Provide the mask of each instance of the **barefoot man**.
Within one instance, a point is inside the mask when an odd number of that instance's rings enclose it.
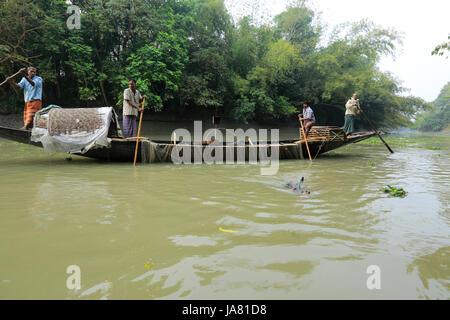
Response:
[[[14,82],[12,77],[7,79],[11,85],[18,89],[23,89],[24,91],[25,108],[24,109],[24,126],[21,130],[27,130],[32,128],[33,124],[34,116],[36,112],[42,109],[42,95],[43,79],[36,75],[37,69],[33,67],[28,67],[20,70],[23,76],[23,77],[19,83]]]

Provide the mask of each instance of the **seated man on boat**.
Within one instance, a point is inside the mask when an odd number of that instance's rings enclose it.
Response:
[[[347,101],[346,107],[345,120],[344,129],[347,136],[347,138],[351,138],[354,131],[354,123],[355,117],[357,114],[362,112],[357,94],[355,93],[350,100]]]
[[[303,114],[299,114],[298,116],[300,121],[304,121],[305,138],[307,138],[311,129],[315,124],[316,123],[316,119],[313,111],[310,107],[308,103],[304,103],[303,106]]]
[[[123,134],[125,138],[133,137],[137,137],[137,120],[138,112],[143,112],[139,105],[143,100],[147,96],[141,96],[140,92],[136,88],[136,81],[133,79],[129,79],[129,88],[124,90],[123,99]]]
[[[26,68],[21,68],[20,73],[24,76],[19,83],[14,82],[12,77],[8,78],[7,79],[11,85],[18,89],[23,89],[24,91],[25,108],[24,109],[24,127],[21,128],[21,130],[27,130],[32,128],[33,124],[34,116],[36,112],[42,109],[42,95],[43,79],[36,75],[37,69],[33,67]]]

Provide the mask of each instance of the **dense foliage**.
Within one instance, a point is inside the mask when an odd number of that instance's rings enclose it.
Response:
[[[363,108],[375,124],[387,127],[409,124],[413,114],[426,105],[422,99],[402,96],[403,89],[392,75],[380,71],[376,66],[382,55],[393,54],[400,38],[397,32],[379,27],[368,21],[340,26],[334,30],[328,40],[324,39],[324,31],[314,11],[308,8],[301,0],[266,24],[255,24],[251,15],[234,22],[222,0],[76,0],[70,1],[82,9],[81,30],[69,30],[65,24],[69,16],[66,0],[5,0],[0,3],[0,74],[4,78],[23,66],[36,65],[45,81],[45,104],[55,103],[65,106],[89,106],[116,105],[120,108],[121,95],[129,77],[137,79],[138,89],[149,97],[149,105],[153,110],[174,113],[181,117],[187,114],[220,114],[245,122],[252,120],[272,121],[285,119],[296,114],[304,101],[310,101],[320,124],[342,124],[345,103],[355,91],[359,93]],[[21,109],[22,94],[5,85],[0,92],[0,103],[3,108]]]
[[[450,125],[450,82],[448,82],[442,89],[437,99],[432,103],[433,107],[432,109],[427,111],[420,116],[415,123],[415,127],[423,131],[440,131],[444,129]]]

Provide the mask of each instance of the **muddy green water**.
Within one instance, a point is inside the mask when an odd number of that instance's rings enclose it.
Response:
[[[317,159],[312,165],[307,161],[282,161],[277,176],[260,176],[260,167],[249,165],[151,165],[134,168],[129,164],[111,164],[75,157],[68,162],[65,155],[47,155],[42,149],[0,140],[0,299],[427,299],[450,299],[450,168],[448,139],[439,151],[416,148],[394,148],[396,153],[391,156],[382,145],[354,145]],[[81,268],[81,290],[73,291],[66,288],[67,269],[72,264]],[[367,267],[377,264],[381,271],[381,290],[367,289]],[[305,176],[305,187],[311,191],[310,196],[299,196],[281,186],[296,179]],[[387,184],[404,188],[408,193],[406,198],[391,198],[379,190]],[[148,127],[146,133],[157,134]],[[236,232],[222,232],[219,228]]]

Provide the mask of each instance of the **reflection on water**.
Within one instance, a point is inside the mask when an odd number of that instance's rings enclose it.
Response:
[[[449,298],[449,255],[450,251],[449,216],[450,169],[448,147],[438,151],[404,147],[391,156],[382,146],[350,146],[318,159],[312,165],[307,161],[282,161],[277,176],[260,176],[259,166],[243,165],[192,165],[178,166],[167,164],[133,167],[127,164],[109,164],[76,157],[68,163],[63,155],[49,156],[39,149],[0,140],[0,174],[2,178],[0,198],[1,222],[0,227],[0,298],[47,299],[342,299],[386,299]],[[377,264],[382,270],[381,291],[371,291],[366,288],[367,268]],[[81,290],[73,292],[66,288],[68,265],[79,265],[82,273]],[[296,180],[305,176],[305,186],[312,194],[300,196],[282,186],[287,182]],[[392,198],[379,191],[386,184],[403,187],[409,192],[405,199]]]
[[[424,286],[419,291],[423,296],[421,297],[427,297],[427,292],[432,291],[436,297],[443,297],[448,296],[448,292],[450,291],[450,246],[441,248],[440,248],[434,252],[420,257],[416,259],[408,266],[407,271],[408,273],[417,272]],[[442,274],[446,275],[446,277],[442,278]],[[433,287],[433,291],[429,289]]]

